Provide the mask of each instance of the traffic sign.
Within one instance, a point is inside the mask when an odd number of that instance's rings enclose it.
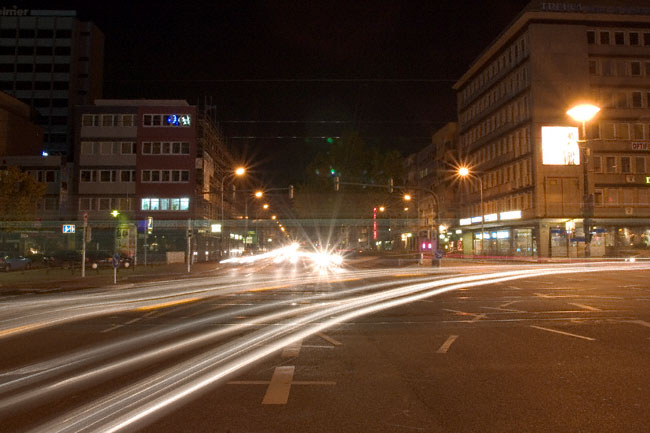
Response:
[[[116,252],[112,258],[112,263],[114,268],[118,268],[119,266],[120,256]]]
[[[75,233],[75,225],[73,224],[63,224],[62,227],[62,233],[67,234],[71,234]]]
[[[150,234],[152,233],[153,229],[153,217],[149,216],[148,218],[147,216],[147,233]]]

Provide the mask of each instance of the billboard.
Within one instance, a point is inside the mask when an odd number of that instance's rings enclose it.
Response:
[[[549,127],[542,127],[542,141],[543,165],[580,165],[580,152],[578,144],[578,127],[573,127],[547,126]]]

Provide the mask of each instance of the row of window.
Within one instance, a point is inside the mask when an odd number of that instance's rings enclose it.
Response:
[[[624,123],[600,122],[593,125],[591,131],[590,138],[597,139],[602,139],[639,140],[650,139],[650,124],[632,123],[634,124]]]
[[[37,209],[40,211],[53,211],[58,210],[58,198],[54,197],[47,197],[42,199],[38,204],[37,202]]]
[[[109,211],[116,209],[123,211],[134,210],[134,199],[130,198],[120,198],[98,197],[91,198],[79,198],[79,210],[84,211]]]
[[[67,81],[17,81],[14,82],[10,81],[0,82],[0,88],[4,89],[27,90],[69,90],[69,82]]]
[[[473,118],[491,107],[499,101],[514,94],[529,86],[528,77],[527,66],[524,66],[512,72],[509,76],[505,78],[489,92],[475,102],[460,114],[460,121],[465,124]]]
[[[141,201],[141,205],[140,209],[143,211],[185,211],[189,210],[190,198],[142,198]]]
[[[34,178],[37,182],[53,183],[57,181],[57,174],[58,170],[26,170],[26,172]]]
[[[186,155],[190,153],[190,146],[189,142],[142,142],[142,153],[149,155],[171,155],[184,154]]]
[[[461,106],[469,98],[478,91],[485,85],[491,82],[492,78],[513,65],[519,63],[519,61],[527,55],[528,46],[527,42],[526,35],[523,35],[506,49],[490,64],[484,68],[483,72],[471,80],[460,94],[461,98]]]
[[[5,28],[0,30],[0,38],[7,38],[12,39],[21,38],[19,39],[28,38],[65,38],[69,39],[72,35],[72,31],[68,29],[60,29],[56,30],[52,29],[27,29],[23,28],[19,29],[11,29]]]
[[[142,170],[142,175],[141,182],[146,183],[185,183],[189,182],[189,170]]]
[[[474,164],[481,164],[492,160],[503,155],[507,155],[511,157],[518,158],[520,155],[530,153],[531,149],[530,131],[528,127],[516,130],[510,133],[506,136],[501,137],[500,139],[483,146],[471,155]]]
[[[119,154],[124,155],[132,155],[136,154],[136,143],[131,141],[127,142],[119,142],[105,141],[97,142],[81,141],[80,152],[83,155],[115,155]]]
[[[632,46],[650,46],[650,32],[627,31],[617,30],[587,30],[587,43],[591,45],[617,45],[621,46],[625,45]]]
[[[467,146],[479,140],[505,125],[510,124],[515,124],[522,120],[526,119],[530,116],[528,96],[523,96],[504,106],[466,132],[461,137],[461,144]]]
[[[80,182],[136,182],[136,170],[95,170],[85,169],[80,171]]]
[[[591,171],[598,173],[622,173],[626,174],[633,173],[641,174],[646,174],[646,156],[593,156],[591,160]],[[632,162],[634,162],[634,167],[632,166]]]
[[[0,63],[0,72],[11,73],[17,72],[22,73],[40,72],[45,73],[66,73],[70,72],[70,63],[39,63],[35,64],[31,63]]]
[[[650,107],[650,90],[645,89],[640,91],[636,89],[632,90],[623,91],[607,89],[594,89],[592,93],[594,100],[599,101],[599,105],[604,108],[618,108],[622,109],[633,108],[646,108]]]
[[[107,127],[119,127],[126,126],[124,127],[136,126],[136,114],[82,114],[82,126],[87,127],[93,126],[100,127],[98,126]]]
[[[54,55],[69,56],[71,53],[71,47],[67,46],[51,47],[53,46],[40,46],[36,47],[32,46],[0,46],[0,55],[8,55],[13,56],[17,55],[21,56],[36,55]]]
[[[621,206],[633,206],[637,207],[642,206],[650,206],[648,188],[603,188],[594,190],[594,206],[598,207]]]
[[[532,159],[525,160],[516,162],[481,175],[482,187],[485,190],[502,185],[510,184],[516,188],[522,188],[532,185]],[[470,192],[480,192],[481,185],[480,182],[471,182]]]
[[[617,76],[621,77],[634,76],[639,77],[643,76],[650,77],[650,61],[630,60],[597,59],[596,59],[588,60],[589,74],[597,76]]]
[[[191,126],[191,116],[188,114],[144,114],[143,119],[143,126],[148,127],[187,127]]]

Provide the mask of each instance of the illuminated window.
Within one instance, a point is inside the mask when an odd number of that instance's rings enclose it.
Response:
[[[170,199],[171,206],[171,210],[176,211],[180,210],[180,199],[176,198],[172,199]]]
[[[180,201],[180,211],[189,210],[189,198],[181,198]]]
[[[150,201],[150,210],[155,211],[160,210],[159,201],[159,199],[157,198],[152,198]]]
[[[163,198],[161,199],[160,200],[160,210],[169,210],[169,204],[170,200],[167,198]]]
[[[148,198],[143,198],[141,201],[141,210],[150,210],[150,199]]]

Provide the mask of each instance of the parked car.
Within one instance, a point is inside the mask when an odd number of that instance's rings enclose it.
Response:
[[[0,269],[1,269],[7,272],[12,270],[25,269],[31,269],[31,259],[21,256],[5,252],[0,252]]]
[[[73,267],[80,267],[81,265],[82,257],[81,253],[75,250],[58,250],[46,255],[48,258],[48,262],[50,266],[55,267],[62,267],[66,268]]]
[[[111,252],[106,251],[88,250],[86,253],[86,266],[93,269],[101,268],[112,267],[113,265],[112,259],[113,255]]]
[[[26,257],[31,260],[31,267],[34,268],[41,268],[46,267],[50,265],[50,257],[40,253],[35,253],[37,254],[28,254]]]

